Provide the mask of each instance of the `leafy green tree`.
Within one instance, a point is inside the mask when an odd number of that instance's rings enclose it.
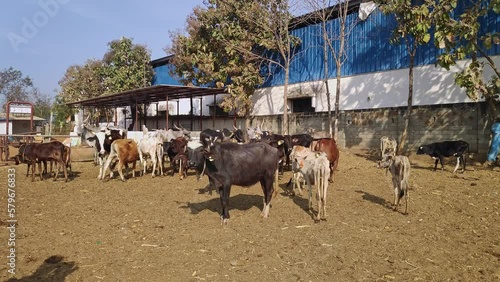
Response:
[[[104,83],[105,77],[105,65],[102,60],[88,59],[83,66],[75,65],[70,66],[63,77],[59,82],[61,88],[59,94],[59,101],[72,102],[102,96],[105,92],[105,87]],[[88,121],[92,124],[98,123],[101,115],[102,115],[102,110],[98,109],[89,109],[89,113],[92,118]]]
[[[56,95],[55,100],[53,104],[52,109],[54,116],[54,124],[60,124],[66,121],[67,117],[72,115],[76,112],[73,108],[69,107],[65,104],[69,102],[70,101],[66,100],[65,96],[58,94],[60,95]]]
[[[206,85],[226,88],[229,95],[225,97],[222,105],[226,111],[234,110],[237,114],[246,118],[246,126],[249,127],[249,116],[252,103],[251,99],[256,87],[262,83],[263,79],[259,72],[263,60],[257,57],[251,52],[238,52],[237,45],[240,49],[255,50],[257,38],[256,25],[244,18],[242,14],[252,8],[254,2],[230,0],[218,1],[210,0],[206,2],[206,8],[198,7],[194,9],[193,14],[188,17],[187,22],[186,35],[178,31],[170,34],[172,44],[167,50],[175,55],[172,60],[174,75],[176,74],[184,84],[201,86]]]
[[[154,74],[153,69],[150,63],[151,59],[150,52],[145,45],[133,44],[132,39],[123,37],[121,39],[112,41],[108,43],[109,49],[105,54],[103,58],[104,68],[104,78],[105,94],[120,92],[150,86]]]
[[[33,90],[33,83],[30,77],[27,76],[23,76],[22,72],[13,68],[14,67],[10,67],[0,72],[0,100],[3,111],[8,101],[29,101]]]
[[[108,43],[109,48],[103,57],[104,67],[104,80],[105,94],[111,94],[150,86],[154,73],[153,69],[150,63],[151,59],[150,52],[145,45],[134,44],[133,39],[122,37],[121,39],[112,41]],[[130,105],[132,116],[135,116],[136,107],[135,103]],[[139,114],[144,117],[147,107],[146,105],[143,109],[139,107]],[[112,116],[111,109],[103,113],[107,117]],[[135,120],[134,118],[130,127],[134,126]]]
[[[396,26],[392,32],[390,42],[393,44],[400,44],[402,40],[407,50],[409,61],[409,69],[408,78],[409,84],[408,92],[407,109],[405,117],[405,125],[398,144],[397,153],[402,153],[406,144],[407,135],[410,125],[410,120],[412,112],[413,100],[414,74],[413,75],[416,52],[419,45],[427,44],[430,40],[430,31],[432,20],[430,13],[430,7],[432,7],[434,0],[424,0],[417,6],[413,0],[376,0],[375,2],[379,4],[382,12],[394,15],[396,22]]]
[[[500,100],[500,73],[493,59],[487,52],[492,46],[500,44],[500,35],[497,22],[488,21],[485,19],[498,19],[500,11],[500,0],[488,0],[466,1],[460,2],[467,7],[462,13],[458,15],[458,0],[440,0],[434,1],[432,16],[435,22],[435,43],[443,52],[438,58],[438,64],[448,70],[459,61],[470,58],[470,62],[460,71],[455,74],[455,83],[464,89],[468,97],[475,101],[484,98],[489,105],[490,113],[489,118],[491,122],[497,115],[497,106]],[[491,77],[486,77],[485,69],[491,70]],[[481,27],[481,22],[490,24],[490,28]]]

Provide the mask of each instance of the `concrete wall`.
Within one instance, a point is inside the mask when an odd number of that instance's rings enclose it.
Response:
[[[485,153],[489,150],[490,134],[490,125],[487,120],[486,113],[487,108],[485,103],[463,103],[450,105],[415,107],[411,119],[410,131],[407,139],[408,145],[407,150],[414,151],[422,144],[448,140],[463,140],[469,143],[471,152]],[[398,140],[404,127],[404,116],[406,112],[406,107],[394,108],[370,110],[342,111],[339,123],[339,145],[343,148],[378,149],[380,145],[380,137],[385,136],[392,136]],[[328,117],[326,113],[314,113],[310,114],[289,114],[290,123],[289,130],[290,134],[306,132],[308,128],[313,128],[317,131],[328,131]],[[258,116],[253,119],[252,124],[277,133],[282,133],[282,116]]]

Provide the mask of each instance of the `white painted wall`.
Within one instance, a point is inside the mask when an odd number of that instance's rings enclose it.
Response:
[[[377,108],[398,107],[407,106],[408,92],[408,69],[404,69],[375,73],[341,78],[341,85],[340,110],[346,110],[373,109]],[[462,103],[474,102],[466,96],[465,91],[454,84],[454,73],[464,67],[467,61],[462,61],[449,71],[433,65],[420,66],[414,69],[414,87],[413,106],[426,105]],[[283,86],[258,89],[253,97],[254,105],[253,116],[283,114]],[[305,83],[289,85],[290,93],[297,91],[304,93],[312,92],[317,98],[313,100],[316,113],[327,111],[326,89],[321,81]],[[331,107],[334,107],[336,88],[336,78],[329,81]],[[500,65],[500,56],[495,56],[494,60],[496,64]],[[487,78],[492,75],[491,71],[487,68],[485,72]]]
[[[6,134],[6,121],[1,121],[0,124],[0,134]],[[12,134],[13,130],[12,132],[12,123],[13,122],[9,121],[9,134]]]

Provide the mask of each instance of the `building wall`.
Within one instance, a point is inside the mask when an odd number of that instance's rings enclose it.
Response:
[[[355,76],[341,77],[340,110],[377,109],[381,108],[406,106],[408,97],[408,69],[402,69],[383,72],[364,74]],[[419,66],[414,69],[414,82],[413,105],[417,106],[462,103],[469,103],[473,102],[454,82],[454,73],[463,67],[469,61],[462,61],[449,71],[432,65]],[[254,106],[252,115],[267,115],[282,114],[284,109],[283,86],[276,86],[258,89],[253,97]],[[323,112],[327,110],[326,88],[321,80],[312,82],[293,84],[289,86],[289,96],[315,97],[313,106],[316,112]],[[329,83],[331,108],[334,106],[336,91],[336,79],[330,79]],[[494,56],[495,64],[500,65],[500,56]],[[485,77],[491,77],[491,70],[485,69]]]

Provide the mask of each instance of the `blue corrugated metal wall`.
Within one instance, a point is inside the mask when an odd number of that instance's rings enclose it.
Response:
[[[341,70],[341,76],[349,76],[367,73],[394,70],[408,67],[409,59],[405,44],[395,45],[389,43],[391,32],[395,25],[395,19],[391,16],[386,16],[377,9],[364,21],[360,21],[356,12],[347,16],[348,26],[356,24],[347,41],[345,48],[347,56]],[[290,75],[289,80],[290,84],[324,79],[323,42],[321,24],[316,24],[292,30],[291,34],[300,38],[302,43],[290,67]],[[431,40],[427,45],[419,46],[415,60],[416,66],[434,64],[439,51]],[[181,85],[169,72],[170,64],[154,67],[155,75],[152,82],[153,85],[162,84]],[[480,23],[483,33],[496,31],[500,33],[500,17],[491,12],[488,18]],[[263,87],[279,86],[284,84],[284,70],[275,66]],[[329,78],[336,78],[336,65],[329,50],[328,69]],[[339,27],[339,19],[332,19],[327,24],[328,30],[333,34],[338,33]],[[500,46],[495,44],[495,47],[488,51],[489,55],[500,55]],[[335,41],[335,48],[339,49],[339,42]],[[461,4],[465,5],[462,0]]]
[[[385,15],[377,9],[364,21],[359,21],[357,12],[347,16],[348,24],[357,22],[347,41],[345,49],[347,53],[346,60],[342,67],[341,76],[349,76],[404,68],[408,68],[409,59],[406,47],[403,43],[399,45],[390,44],[389,40],[395,21],[393,17]],[[289,82],[290,84],[324,79],[323,44],[321,24],[315,24],[291,31],[292,35],[301,38],[302,43],[291,65]],[[415,60],[415,66],[434,64],[440,51],[435,46],[432,40],[427,45],[419,46]],[[500,18],[492,12],[488,19],[481,22],[481,27],[484,32],[500,31]],[[284,70],[275,67],[274,75],[268,78],[262,87],[277,86],[284,84]],[[328,70],[329,78],[336,78],[336,68],[335,63],[329,51]],[[327,27],[333,34],[339,31],[339,23],[338,19],[329,20]],[[496,45],[488,51],[488,55],[500,55],[500,46]]]
[[[155,74],[152,80],[152,85],[164,84],[173,85],[182,85],[179,81],[173,78],[170,74],[170,68],[174,66],[169,64],[167,65],[163,65],[154,67]]]

